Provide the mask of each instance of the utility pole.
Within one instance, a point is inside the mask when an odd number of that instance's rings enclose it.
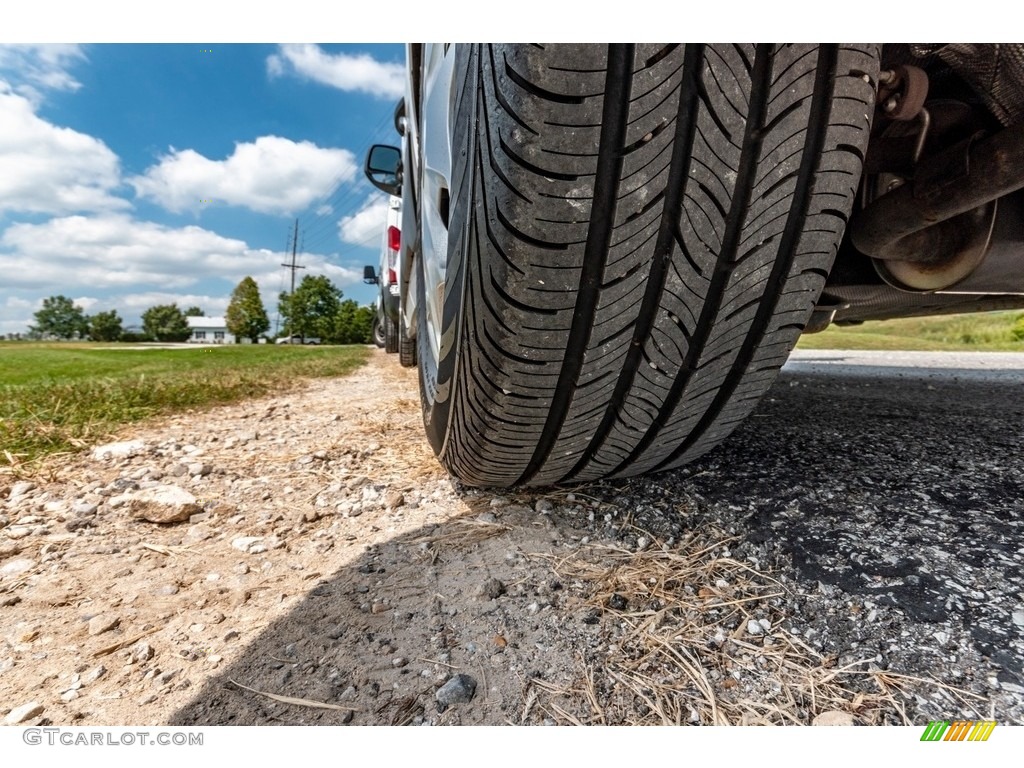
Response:
[[[295,288],[295,277],[297,269],[305,269],[304,265],[296,265],[298,238],[298,217],[295,221],[294,233],[292,239],[292,256],[291,263],[282,263],[282,266],[291,270],[291,289],[289,295],[289,301],[294,296]],[[289,336],[291,336],[294,329],[289,328]],[[288,342],[291,343],[290,337]]]

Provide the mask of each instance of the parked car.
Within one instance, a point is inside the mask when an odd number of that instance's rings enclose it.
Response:
[[[298,335],[293,335],[280,338],[275,341],[275,344],[295,344],[318,345],[322,342],[318,337],[305,337]]]
[[[876,319],[1024,307],[1024,44],[903,44],[739,44],[409,45],[400,147],[374,146],[367,157],[366,173],[378,187],[403,199],[400,312],[405,333],[416,340],[426,434],[444,466],[463,483],[486,486],[545,485],[677,468],[716,447],[756,407],[801,334]]]
[[[379,264],[379,273],[371,266],[364,267],[364,282],[379,285],[376,306],[376,323],[380,330],[379,334],[383,341],[382,345],[388,353],[398,353],[400,345],[399,317],[400,309],[399,258],[401,247],[401,221],[402,199],[396,196],[389,196],[386,221],[382,236]]]

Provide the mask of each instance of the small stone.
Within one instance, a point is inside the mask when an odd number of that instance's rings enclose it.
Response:
[[[386,612],[388,609],[388,605],[378,602],[374,602],[371,606],[371,613],[378,614]]]
[[[13,501],[14,500],[29,493],[37,487],[35,483],[28,481],[21,481],[14,484],[11,488],[9,496],[9,500]]]
[[[478,592],[480,597],[488,599],[496,599],[506,593],[506,588],[503,582],[495,578],[489,578],[482,583]]]
[[[230,642],[236,640],[240,637],[240,633],[235,630],[229,630],[223,637],[224,642]]]
[[[770,622],[767,628],[763,625],[766,620],[750,620],[747,624],[747,633],[753,636],[761,636],[765,634],[768,628],[770,628]]]
[[[148,661],[154,657],[155,652],[149,644],[143,641],[140,641],[131,647],[131,656],[132,660],[138,663]]]
[[[210,475],[212,468],[209,464],[199,462],[195,462],[188,465],[188,473],[193,477]]]
[[[257,548],[261,552],[265,552],[266,548],[263,544],[263,537],[247,536],[249,537],[239,537],[232,540],[231,546],[237,550],[247,553],[260,553],[255,551]]]
[[[87,673],[82,677],[82,681],[86,684],[91,684],[104,676],[107,672],[106,668],[102,665],[99,665]]]
[[[450,679],[440,688],[435,693],[435,699],[442,711],[455,704],[470,702],[476,693],[477,682],[471,676],[464,674],[457,674]]]
[[[8,538],[15,540],[19,540],[27,537],[32,533],[32,529],[25,526],[17,526],[15,527],[10,527],[6,529],[6,534]]]
[[[392,660],[392,667],[397,668],[401,668],[407,666],[409,662],[408,658],[402,657],[397,657]]]
[[[626,610],[628,603],[627,598],[615,592],[608,600],[607,603],[608,607],[613,610],[622,611]]]
[[[182,477],[188,474],[188,467],[183,464],[177,464],[170,469],[169,474],[173,477]]]
[[[1012,613],[1012,620],[1015,625],[1022,627],[1024,627],[1024,611],[1016,611]]]
[[[71,689],[73,690],[68,690],[60,694],[61,699],[66,702],[70,702],[78,698],[80,694],[79,694],[77,690]]]
[[[390,491],[385,495],[384,500],[385,507],[392,509],[396,509],[402,507],[405,503],[405,497],[400,491]]]
[[[180,590],[178,585],[172,583],[170,584],[166,584],[159,587],[154,590],[153,594],[157,596],[172,596],[178,594]]]
[[[96,636],[112,630],[120,625],[121,617],[111,614],[101,614],[94,617],[89,621],[88,630],[89,635]]]
[[[139,706],[145,706],[153,703],[158,700],[158,696],[154,694],[150,694],[139,700]]]
[[[851,726],[855,725],[855,719],[853,715],[847,712],[833,710],[820,713],[812,721],[812,726]]]
[[[77,518],[67,521],[64,528],[69,532],[74,532],[87,529],[95,526],[95,522],[94,519],[87,517],[82,518]]]
[[[116,442],[103,445],[97,447],[92,450],[92,458],[98,460],[118,458],[128,458],[136,455],[146,449],[145,443],[140,440]]]
[[[232,592],[228,600],[229,606],[233,608],[237,608],[243,606],[250,599],[250,594],[248,590],[237,590]]]
[[[17,576],[27,571],[36,566],[36,561],[25,558],[21,558],[9,561],[0,567],[0,579]]]
[[[98,507],[96,503],[81,500],[76,502],[71,506],[71,510],[77,517],[90,517],[96,514]]]
[[[159,485],[130,494],[125,497],[125,505],[131,514],[136,518],[159,524],[166,524],[187,521],[193,515],[202,511],[195,496],[176,486],[170,485]]]
[[[535,509],[537,513],[544,514],[550,514],[554,509],[553,503],[547,499],[539,499],[535,504]]]
[[[45,707],[37,702],[31,702],[11,710],[7,715],[4,722],[9,725],[19,724],[36,717],[42,714]]]

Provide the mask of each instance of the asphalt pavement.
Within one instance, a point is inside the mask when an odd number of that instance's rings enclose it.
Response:
[[[664,517],[664,498],[691,499],[694,511],[679,518],[678,530],[707,519],[734,531],[741,541],[736,550],[775,570],[796,587],[789,601],[796,631],[808,636],[822,653],[835,653],[839,663],[872,657],[877,666],[970,692],[961,694],[926,685],[914,691],[918,716],[939,717],[973,712],[1005,722],[1024,723],[1024,354],[831,351],[797,351],[754,413],[725,444],[684,469],[629,482]]]

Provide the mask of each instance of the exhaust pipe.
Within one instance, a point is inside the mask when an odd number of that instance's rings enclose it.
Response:
[[[986,258],[996,218],[996,201],[1024,187],[1024,125],[1016,125],[987,138],[972,137],[939,154],[926,159],[917,166],[914,180],[872,202],[851,222],[850,235],[853,245],[861,252],[873,258],[883,279],[910,290],[943,290],[963,280]]]

